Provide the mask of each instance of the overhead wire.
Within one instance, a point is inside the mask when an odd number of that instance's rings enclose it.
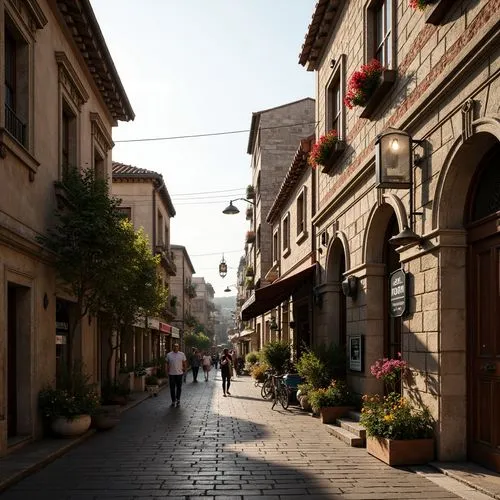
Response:
[[[239,130],[236,130],[220,132],[203,133],[195,134],[189,134],[176,136],[156,137],[148,138],[128,139],[114,140],[114,143],[123,143],[146,142],[172,140],[196,138],[217,136],[232,135],[236,134],[247,133],[251,131],[251,129],[243,129]],[[265,127],[260,127],[259,130],[268,130],[280,128],[285,128],[303,125],[315,125],[319,122],[314,121],[312,122],[303,122]]]

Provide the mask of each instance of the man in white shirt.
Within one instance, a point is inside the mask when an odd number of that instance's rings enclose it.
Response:
[[[167,364],[167,370],[169,377],[169,383],[172,402],[171,406],[179,407],[182,385],[183,375],[187,368],[187,362],[185,354],[179,350],[179,344],[175,343],[173,346],[173,350],[167,354],[166,358]]]

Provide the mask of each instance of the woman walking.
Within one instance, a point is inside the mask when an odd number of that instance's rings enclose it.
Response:
[[[222,379],[223,396],[226,397],[226,395],[230,396],[229,390],[230,386],[232,371],[232,358],[229,353],[227,348],[225,348],[222,355],[220,359],[220,367]]]
[[[205,352],[202,359],[202,364],[205,377],[205,381],[208,381],[209,377],[209,373],[211,369],[212,360],[210,355],[206,352]]]

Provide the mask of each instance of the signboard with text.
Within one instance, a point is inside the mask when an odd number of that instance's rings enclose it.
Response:
[[[389,309],[391,317],[401,317],[406,312],[407,302],[407,274],[401,269],[400,269],[391,273],[389,280]]]

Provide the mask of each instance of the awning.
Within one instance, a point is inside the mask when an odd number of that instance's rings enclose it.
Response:
[[[313,275],[316,268],[316,264],[314,264],[296,273],[282,279],[278,279],[272,284],[255,290],[255,292],[243,305],[241,311],[241,320],[246,321],[260,315],[274,308],[289,298],[300,285],[302,285],[303,281]]]

